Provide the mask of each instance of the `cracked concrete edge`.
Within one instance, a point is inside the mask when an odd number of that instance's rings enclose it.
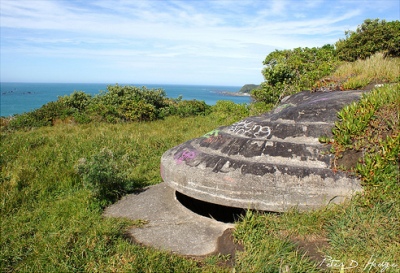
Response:
[[[194,213],[182,205],[176,198],[175,191],[164,183],[161,183],[156,185],[148,187],[139,192],[125,196],[121,200],[105,209],[104,216],[109,217],[122,217],[134,220],[143,220],[147,222],[144,226],[128,228],[127,234],[132,237],[135,242],[162,250],[170,251],[178,254],[190,256],[202,256],[214,253],[218,247],[218,240],[224,233],[228,229],[234,228],[234,224],[223,223]]]

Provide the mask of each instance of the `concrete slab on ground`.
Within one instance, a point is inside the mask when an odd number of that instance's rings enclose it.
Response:
[[[181,255],[200,256],[211,254],[217,251],[218,247],[218,243],[226,230],[234,227],[234,224],[219,222],[215,220],[196,214],[185,207],[176,199],[175,191],[164,183],[148,187],[138,193],[131,194],[124,197],[119,201],[106,209],[104,215],[108,217],[123,217],[135,220],[144,220],[149,222],[142,227],[133,227],[128,230],[128,234],[134,238],[134,240],[144,245],[154,247],[158,249],[170,251]]]

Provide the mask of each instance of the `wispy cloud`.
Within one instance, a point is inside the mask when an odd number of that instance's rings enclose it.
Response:
[[[302,46],[321,46],[327,43],[333,43],[343,36],[345,30],[354,28],[366,18],[378,18],[392,20],[398,19],[399,4],[397,0],[383,0],[379,2],[370,0],[339,1],[319,0],[299,1],[295,0],[247,1],[226,1],[222,0],[200,1],[128,1],[120,0],[80,1],[46,0],[25,1],[3,0],[1,6],[1,80],[52,81],[46,78],[52,75],[55,65],[62,66],[66,58],[80,66],[84,65],[87,69],[83,75],[80,71],[67,71],[68,77],[74,76],[78,78],[64,80],[105,81],[111,82],[122,79],[126,81],[188,83],[185,78],[192,80],[198,75],[203,75],[192,83],[239,84],[262,81],[261,71],[263,58],[274,49],[291,48]],[[17,72],[20,65],[31,68],[33,72],[27,75]],[[109,75],[104,79],[105,67],[109,67]],[[34,70],[36,63],[41,63],[41,70]],[[140,75],[140,79],[131,79],[132,75]],[[162,75],[169,68],[168,77]]]

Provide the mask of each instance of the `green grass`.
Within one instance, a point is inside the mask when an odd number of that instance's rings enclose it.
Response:
[[[130,244],[123,236],[125,228],[134,223],[124,220],[102,218],[102,205],[84,185],[74,168],[80,158],[87,157],[97,153],[104,147],[114,152],[119,165],[128,166],[127,174],[133,188],[159,183],[161,179],[159,172],[159,160],[164,151],[186,140],[202,135],[218,126],[215,119],[200,117],[195,118],[170,118],[152,123],[104,124],[68,125],[64,124],[25,131],[18,131],[10,133],[3,132],[1,136],[1,175],[0,179],[1,203],[1,252],[0,257],[2,272],[111,272],[115,271],[150,272],[199,272],[200,268],[196,261]],[[204,264],[203,268],[210,270],[216,265]],[[123,163],[122,160],[128,160],[129,164]]]
[[[337,78],[346,79],[344,85],[345,89],[353,89],[362,87],[367,85],[371,82],[392,83],[399,82],[400,68],[400,58],[385,58],[383,53],[377,53],[366,60],[358,60],[354,62],[346,62],[339,66],[333,74],[332,76]],[[364,83],[360,85],[356,85],[357,82]]]
[[[384,83],[396,83],[400,82],[400,58],[396,58],[384,57],[384,53],[377,53],[364,60],[358,60],[354,62],[342,62],[332,74],[316,82],[313,86],[318,89],[322,87],[333,86],[342,90],[352,90],[361,89],[371,84]]]
[[[0,179],[1,239],[0,265],[2,272],[233,272],[361,272],[400,272],[400,231],[399,139],[399,109],[400,93],[398,84],[385,86],[374,91],[360,102],[343,109],[339,114],[340,120],[336,125],[333,150],[338,158],[347,151],[358,149],[366,154],[352,170],[360,177],[364,186],[364,192],[343,205],[336,205],[310,212],[301,212],[294,210],[281,214],[274,214],[250,212],[238,222],[234,235],[236,240],[244,245],[244,251],[237,253],[235,268],[227,268],[218,265],[227,258],[216,256],[200,261],[132,244],[123,235],[126,228],[137,223],[124,219],[102,218],[102,212],[109,199],[100,199],[84,182],[85,178],[76,171],[83,158],[89,162],[107,150],[113,155],[110,161],[111,171],[121,175],[126,183],[125,192],[161,182],[159,171],[160,156],[168,149],[190,139],[203,135],[219,126],[234,122],[231,116],[202,116],[185,118],[171,117],[154,122],[113,124],[93,123],[79,125],[62,123],[52,127],[44,127],[22,131],[1,131],[0,159],[1,173]],[[326,242],[313,249],[318,255],[311,256],[306,250],[320,241]],[[360,265],[352,269],[341,270],[340,262],[347,266],[353,263],[352,259]],[[220,105],[225,108],[231,105]]]
[[[1,174],[0,179],[1,207],[1,248],[0,259],[2,272],[222,272],[228,272],[234,269],[218,266],[227,258],[216,256],[200,261],[131,244],[123,237],[126,228],[137,223],[128,220],[103,218],[102,209],[106,203],[100,201],[90,188],[86,187],[82,177],[76,172],[76,168],[82,158],[89,160],[106,149],[112,152],[113,166],[123,171],[128,191],[160,182],[159,165],[161,156],[164,151],[189,139],[200,136],[231,120],[223,120],[211,115],[204,117],[178,118],[174,117],[152,122],[116,124],[94,123],[80,125],[72,124],[62,124],[23,131],[2,131],[1,136]],[[366,155],[353,170],[361,177],[365,190],[348,203],[310,212],[299,212],[294,210],[281,214],[265,214],[249,212],[237,225],[234,238],[244,246],[244,251],[237,253],[234,272],[338,272],[342,269],[331,261],[336,260],[348,265],[357,260],[358,267],[343,272],[362,272],[369,261],[368,272],[380,272],[379,266],[390,265],[385,272],[400,272],[400,232],[400,189],[398,177],[399,130],[398,115],[399,85],[392,85],[377,89],[359,103],[353,105],[338,113],[342,120],[336,125],[334,148],[338,156],[346,150],[366,148]],[[319,256],[310,257],[307,253],[308,247],[320,240],[327,242],[316,249]],[[349,120],[360,125],[348,129],[346,124]],[[298,242],[303,242],[303,248],[298,248]]]

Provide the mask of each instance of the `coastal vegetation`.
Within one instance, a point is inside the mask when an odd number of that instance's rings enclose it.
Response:
[[[400,187],[399,180],[400,128],[399,122],[400,102],[399,56],[386,52],[386,48],[351,62],[339,59],[336,46],[326,46],[321,48],[275,51],[266,57],[265,81],[258,91],[253,91],[254,103],[248,106],[222,100],[212,107],[198,101],[166,98],[162,90],[150,90],[144,87],[110,86],[105,92],[93,97],[78,91],[31,112],[1,120],[0,172],[0,193],[1,233],[0,266],[2,272],[322,272],[400,272]],[[249,212],[238,221],[234,234],[235,241],[243,245],[244,249],[236,254],[234,269],[223,265],[230,257],[220,255],[201,258],[188,258],[131,243],[123,234],[129,226],[142,226],[144,222],[102,217],[103,209],[122,196],[141,188],[162,182],[159,172],[160,157],[167,150],[187,140],[200,136],[222,125],[228,125],[249,115],[264,111],[274,105],[285,95],[299,91],[303,88],[328,91],[334,89],[372,89],[358,102],[347,106],[338,113],[339,119],[333,131],[333,137],[321,137],[320,141],[330,146],[335,158],[334,169],[349,172],[361,179],[364,190],[347,203],[309,212],[300,212],[295,209],[283,214]],[[359,30],[342,41],[356,41],[355,34],[364,33],[362,24]],[[381,29],[381,21],[364,21],[369,27],[377,25],[377,31]],[[382,24],[397,27],[399,21]]]
[[[399,73],[400,41],[400,21],[387,22],[379,19],[367,19],[354,31],[345,31],[346,38],[338,40],[335,45],[325,45],[321,47],[276,50],[268,55],[263,62],[265,66],[262,72],[265,80],[258,89],[253,90],[251,94],[254,101],[264,103],[268,105],[275,105],[285,96],[304,90],[324,91],[341,90],[346,90],[364,87],[371,83],[395,83],[400,81]],[[354,66],[353,62],[364,65],[361,61],[369,58],[372,60],[366,64],[369,66],[368,72],[361,66],[348,69],[349,66]]]
[[[337,53],[340,60],[353,62],[359,59],[365,59],[373,55],[378,52],[382,52],[385,56],[392,57],[400,57],[400,21],[394,21],[388,22],[384,20],[374,19],[375,20],[367,19],[354,31],[345,31],[346,38],[340,40],[336,43]]]

